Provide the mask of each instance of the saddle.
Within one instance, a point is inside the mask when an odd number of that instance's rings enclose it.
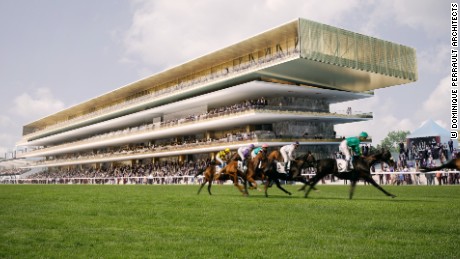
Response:
[[[246,172],[247,168],[248,167],[244,166],[242,161],[238,160],[237,163],[237,169],[242,172]]]
[[[276,166],[277,170],[278,173],[287,174],[287,172],[285,170],[285,166],[283,162],[276,162]]]
[[[349,163],[344,159],[336,159],[338,171],[340,173],[347,172],[351,171],[346,169],[348,169],[347,163]]]

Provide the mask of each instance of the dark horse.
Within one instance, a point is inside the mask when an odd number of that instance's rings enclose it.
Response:
[[[279,180],[292,181],[296,181],[304,183],[306,185],[308,184],[308,180],[300,173],[303,171],[301,170],[311,166],[311,157],[309,154],[299,157],[294,161],[291,162],[290,171],[289,175],[285,173],[278,173],[276,163],[282,160],[281,156],[278,150],[274,150],[268,157],[268,165],[264,173],[267,180],[265,183],[265,196],[268,197],[268,187],[270,186],[271,182],[275,183],[278,188],[287,194],[291,196],[291,193],[282,187]]]
[[[437,167],[427,168],[424,167],[420,169],[421,172],[425,172],[438,171],[444,169],[451,169],[460,170],[460,158],[455,158],[442,165]]]
[[[377,153],[373,154],[366,157],[357,157],[353,160],[353,164],[354,168],[352,171],[339,173],[338,171],[336,159],[322,159],[317,161],[316,170],[316,175],[311,179],[309,183],[303,186],[300,190],[305,190],[305,188],[308,184],[309,188],[305,194],[305,198],[307,197],[312,188],[316,185],[318,181],[325,177],[326,175],[331,174],[341,179],[351,180],[351,186],[350,191],[349,198],[352,199],[354,192],[355,187],[358,180],[363,179],[377,188],[387,195],[393,198],[396,196],[386,191],[376,183],[372,177],[370,170],[371,166],[378,162],[384,162],[392,166],[395,164],[391,157],[391,153],[387,150],[383,150]]]

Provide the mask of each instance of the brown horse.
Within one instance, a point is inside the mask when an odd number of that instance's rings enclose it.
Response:
[[[195,177],[199,175],[203,174],[204,178],[202,183],[198,191],[198,195],[206,183],[209,183],[208,188],[208,192],[211,196],[211,185],[214,180],[232,180],[234,184],[244,195],[248,195],[247,186],[248,181],[253,188],[257,189],[257,184],[256,180],[264,180],[263,172],[263,168],[257,168],[262,162],[266,160],[266,156],[264,152],[260,152],[253,160],[248,160],[248,167],[245,173],[238,169],[238,162],[240,159],[238,153],[233,153],[227,162],[226,166],[216,172],[216,165],[215,161],[211,161],[213,162],[203,170],[197,173]],[[238,184],[238,179],[242,179],[244,182],[244,191],[242,191],[242,186]]]
[[[218,172],[218,174],[224,177],[225,176],[229,177],[233,182],[235,186],[244,196],[245,196],[249,195],[245,187],[239,184],[239,178],[242,178],[246,183],[246,175],[242,171],[238,169],[238,161],[230,161],[227,165]]]
[[[235,178],[231,176],[233,175],[228,174],[224,174],[216,171],[217,162],[213,159],[210,164],[203,170],[200,171],[195,174],[195,178],[202,174],[203,174],[203,181],[199,188],[198,193],[199,194],[204,186],[208,183],[208,192],[211,196],[212,195],[211,190],[211,188],[213,181],[220,181],[233,180],[235,184]],[[227,162],[227,164],[230,162],[235,161],[239,159],[239,155],[236,153],[232,154]]]
[[[197,194],[200,194],[201,191],[204,186],[208,183],[208,191],[209,195],[212,195],[211,191],[211,187],[214,180],[225,180],[223,179],[218,179],[224,177],[216,174],[216,164],[214,160],[205,168],[206,169],[200,171],[195,174],[195,178],[202,174],[203,174],[203,180],[202,184],[201,184]]]
[[[341,179],[351,180],[351,186],[349,195],[349,199],[352,199],[357,181],[360,179],[364,180],[380,190],[388,196],[394,198],[396,196],[386,191],[375,182],[372,177],[370,170],[371,166],[378,162],[384,162],[392,166],[395,164],[391,157],[391,153],[387,150],[383,150],[377,153],[373,154],[366,157],[358,157],[353,160],[353,164],[354,168],[352,171],[348,172],[339,173],[338,171],[336,159],[322,159],[317,161],[316,170],[316,175],[310,180],[311,181],[300,189],[303,191],[308,184],[309,187],[305,194],[305,198],[307,197],[312,188],[316,185],[318,181],[325,177],[326,175],[331,174]]]
[[[265,152],[261,151],[252,159],[248,160],[248,164],[246,172],[246,178],[245,187],[247,190],[247,181],[251,185],[251,189],[258,189],[257,186],[258,186],[256,180],[261,180],[262,182],[265,178],[264,172],[263,172],[266,165],[267,157]]]
[[[281,154],[279,150],[273,150],[267,157],[267,164],[271,164],[275,161],[283,161],[282,155]]]

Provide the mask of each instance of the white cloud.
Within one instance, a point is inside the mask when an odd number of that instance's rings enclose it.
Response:
[[[425,32],[430,37],[444,37],[443,33],[447,30],[449,24],[442,23],[446,21],[445,17],[449,15],[450,6],[450,2],[446,0],[424,0],[423,2],[416,0],[407,0],[403,1],[397,0],[387,0],[383,1],[370,1],[366,7],[368,21],[362,24],[362,28],[366,34],[378,35],[382,27],[386,25],[381,22],[384,21],[388,21],[388,17],[391,17],[391,21],[397,25],[403,26],[407,26],[414,29],[419,29]]]
[[[14,99],[14,106],[11,112],[25,118],[32,118],[36,119],[56,112],[64,108],[64,103],[61,101],[56,99],[48,88],[39,88],[31,95],[28,93],[24,93],[20,95]]]
[[[443,42],[419,52],[417,52],[417,59],[419,70],[420,71],[432,74],[435,73],[445,73],[446,69],[446,64],[450,63],[450,45],[446,44]],[[422,76],[424,75],[419,75]]]
[[[15,126],[15,122],[9,117],[4,115],[0,115],[0,127],[4,128],[8,127]]]
[[[444,77],[434,89],[433,92],[428,94],[426,101],[422,104],[422,108],[418,115],[421,118],[426,119],[430,118],[434,120],[447,121],[449,117],[450,113],[450,77]],[[446,124],[445,122],[440,124]]]
[[[390,10],[393,11],[396,21],[402,24],[407,25],[413,28],[421,28],[431,34],[438,34],[444,30],[445,24],[443,25],[444,17],[449,14],[450,6],[450,1],[430,0],[426,0],[422,2],[418,0],[404,0],[406,1],[394,0],[389,1],[387,0],[382,2],[391,6]]]
[[[326,23],[337,22],[344,17],[349,17],[350,11],[360,3],[356,0],[350,1],[335,1],[329,5],[324,4],[324,0],[304,1],[299,0],[293,1],[270,0],[248,1],[243,0],[223,1],[198,0],[194,1],[175,1],[159,0],[155,1],[137,0],[133,3],[134,13],[131,26],[125,35],[124,43],[125,47],[125,56],[120,58],[123,62],[131,61],[138,61],[141,65],[154,66],[161,70],[184,63],[190,60],[212,52],[279,25],[301,17]]]
[[[0,158],[4,158],[6,152],[10,152],[13,151],[14,143],[17,139],[13,136],[11,134],[5,133],[0,133]]]

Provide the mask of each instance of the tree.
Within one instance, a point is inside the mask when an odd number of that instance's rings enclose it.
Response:
[[[406,141],[407,135],[411,134],[410,133],[409,131],[405,131],[400,130],[396,131],[392,131],[388,133],[387,137],[384,138],[379,146],[394,152],[399,152],[399,145],[397,145],[401,142],[405,143]]]

